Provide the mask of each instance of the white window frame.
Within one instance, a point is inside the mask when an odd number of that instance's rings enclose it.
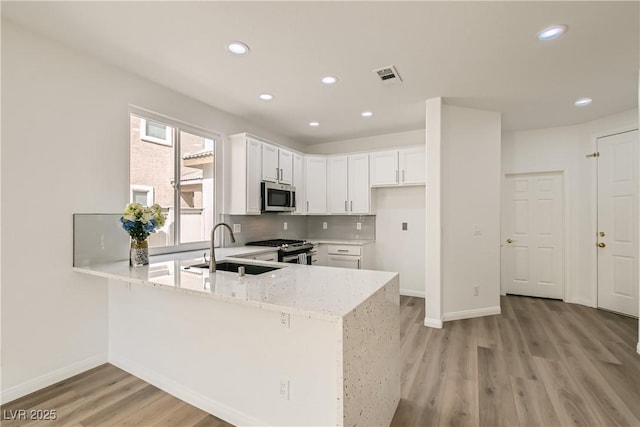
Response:
[[[160,114],[135,105],[129,105],[129,115],[136,115],[141,121],[145,120],[145,125],[140,127],[146,129],[146,119],[163,124],[167,125],[167,128],[172,135],[171,139],[173,145],[173,132],[180,130],[195,134],[214,141],[214,159],[223,159],[223,153],[224,139],[221,133],[196,126],[189,123]],[[214,160],[214,170],[215,182],[214,223],[222,221],[222,211],[224,190],[223,183],[223,172],[224,170],[222,162]],[[199,242],[191,242],[168,246],[149,248],[150,255],[155,255],[204,249],[208,249],[210,245],[210,240]],[[219,229],[215,234],[214,243],[215,247],[221,247],[221,234],[223,230]],[[178,165],[180,161],[179,147],[173,147],[176,165]],[[179,167],[174,167],[174,179],[179,179]],[[176,203],[179,203],[179,195],[176,191]],[[179,238],[179,231],[175,236]],[[179,230],[179,222],[176,226]]]
[[[162,122],[158,122],[152,119],[153,122],[158,124],[165,125],[165,137],[164,139],[152,136],[147,134],[147,119],[140,117],[140,139],[144,141],[149,142],[155,143],[167,146],[173,146],[172,135],[172,131],[171,127]]]
[[[144,206],[150,206],[154,204],[154,190],[153,186],[139,185],[130,185],[130,196],[129,198],[130,202],[133,202],[134,198],[133,196],[134,192],[147,192],[147,200]]]

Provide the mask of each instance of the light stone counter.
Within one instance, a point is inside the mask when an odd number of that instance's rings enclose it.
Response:
[[[309,238],[308,241],[315,244],[320,244],[355,245],[361,246],[375,243],[375,240],[367,240],[339,239],[313,238]]]
[[[184,268],[203,259],[183,259],[197,253],[151,257],[150,266],[132,268],[125,261],[79,267],[75,271],[109,279],[109,362],[185,401],[236,425],[352,426],[357,425],[389,426],[400,399],[399,282],[397,273],[241,260],[246,263],[284,267],[264,274],[240,277],[235,273],[220,271],[210,275],[207,269]],[[234,256],[245,256],[274,250],[240,247],[216,250],[218,261]]]
[[[73,268],[78,272],[148,286],[156,286],[216,299],[288,313],[327,319],[341,319],[372,295],[391,281],[398,273],[374,271],[341,269],[251,260],[241,260],[246,264],[269,265],[282,268],[264,274],[239,277],[237,273],[221,271],[211,274],[205,269],[185,267],[202,262],[202,258],[195,259],[164,261],[157,262],[155,257],[151,257],[150,265],[141,267],[130,267],[127,261]],[[228,257],[260,253],[260,251],[239,247],[216,250],[216,257],[218,262],[228,259],[224,255]],[[157,258],[166,259],[169,255],[164,255]]]

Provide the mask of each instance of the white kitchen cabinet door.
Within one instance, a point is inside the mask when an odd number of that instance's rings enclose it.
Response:
[[[399,150],[399,167],[400,183],[403,185],[414,185],[425,184],[426,156],[425,158],[426,148],[423,146],[418,146]]]
[[[348,184],[348,159],[345,155],[338,157],[329,157],[327,161],[327,208],[329,213],[338,214],[345,214],[349,213]]]
[[[306,199],[305,195],[304,172],[303,166],[304,162],[303,156],[298,154],[293,154],[293,186],[295,187],[296,195],[296,208],[294,213],[299,214],[304,214],[306,211]]]
[[[397,185],[399,181],[398,158],[398,153],[397,149],[392,151],[387,151],[375,152],[370,154],[370,180],[371,186],[382,186]]]
[[[247,137],[246,158],[246,214],[261,214],[261,209],[261,142]]]
[[[370,212],[370,199],[369,172],[369,154],[362,154],[360,155],[353,155],[348,157],[348,171],[349,213],[359,213],[364,214]]]
[[[353,269],[360,269],[360,257],[356,256],[342,255],[328,255],[328,266],[333,267]]]
[[[283,184],[292,185],[293,181],[293,153],[289,151],[283,149],[279,149],[278,161],[279,171],[279,182]]]
[[[310,214],[323,214],[327,212],[327,162],[325,157],[305,157],[305,172],[306,194],[306,211]]]
[[[277,147],[264,143],[262,145],[262,180],[267,181],[274,182],[278,182],[280,174],[278,163],[278,157],[279,155]]]

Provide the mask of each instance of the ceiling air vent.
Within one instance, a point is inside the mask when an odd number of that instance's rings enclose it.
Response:
[[[382,81],[384,84],[388,85],[397,83],[402,82],[402,79],[396,70],[395,66],[391,65],[386,67],[381,68],[374,71]]]

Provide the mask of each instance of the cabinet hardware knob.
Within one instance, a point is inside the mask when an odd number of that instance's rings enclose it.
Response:
[[[601,232],[598,233],[600,237],[605,237],[605,233],[601,231]]]
[[[506,243],[510,244],[514,242],[512,239],[508,238],[506,241]]]
[[[606,247],[606,244],[602,242],[601,242],[596,245],[600,248],[602,248]]]

